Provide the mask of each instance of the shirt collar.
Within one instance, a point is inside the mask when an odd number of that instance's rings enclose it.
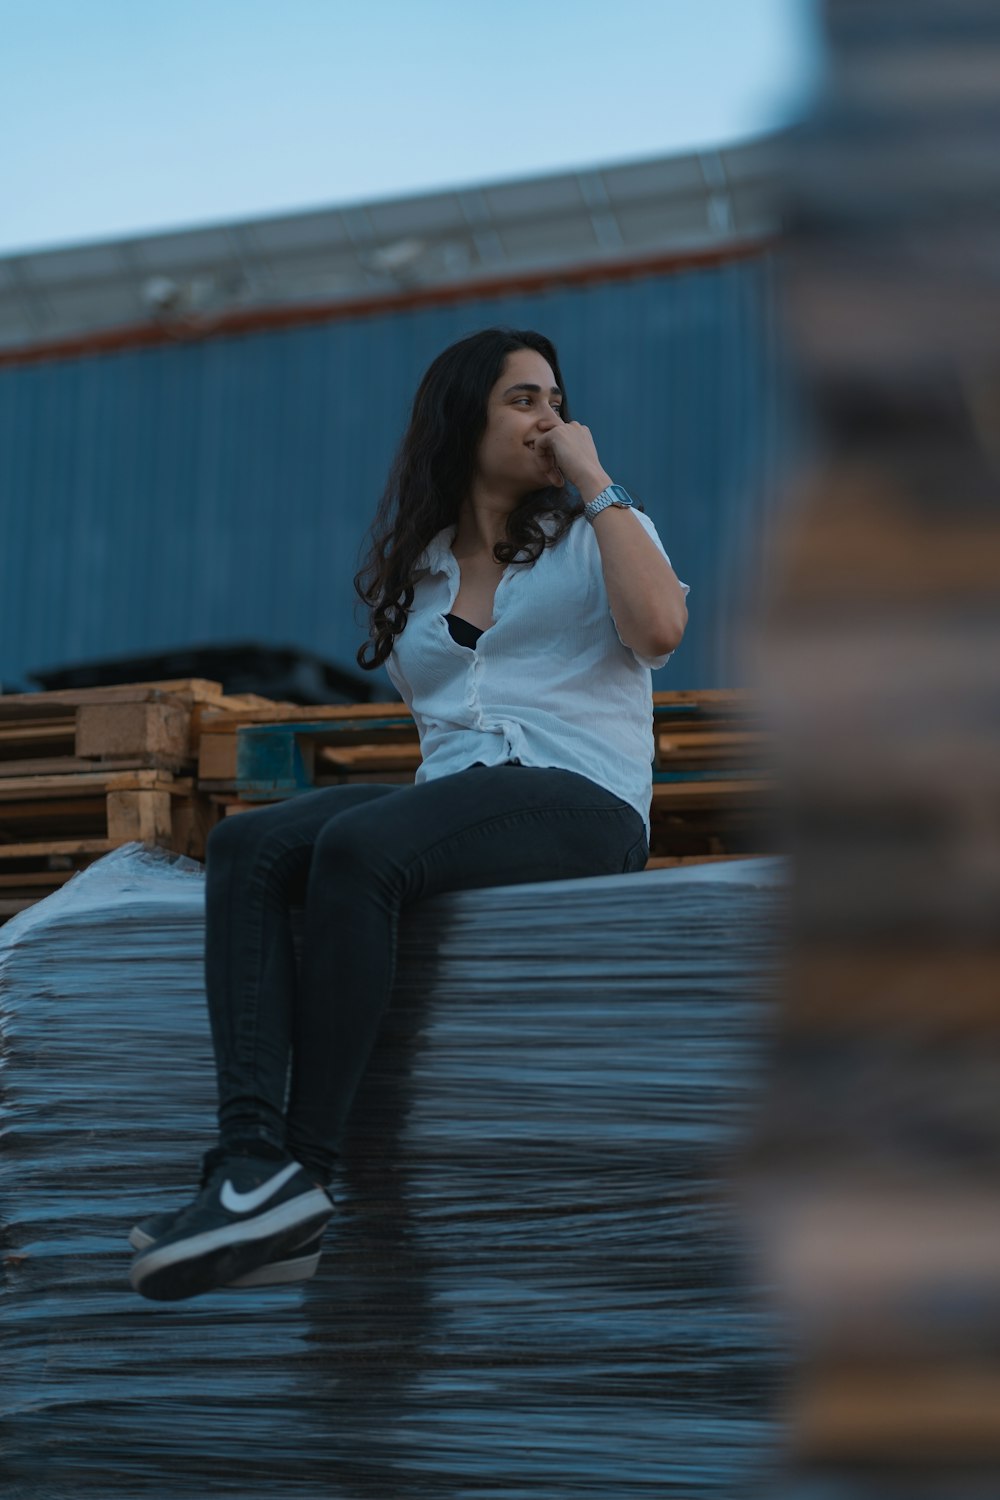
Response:
[[[420,554],[415,565],[416,569],[436,572],[449,570],[448,558],[454,561],[450,548],[457,531],[457,524],[453,523],[439,531]]]

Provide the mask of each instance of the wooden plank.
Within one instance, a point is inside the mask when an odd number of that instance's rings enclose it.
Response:
[[[412,720],[404,717],[372,719],[366,723],[351,717],[336,723],[305,721],[294,721],[284,724],[240,725],[237,734],[237,744],[242,741],[264,743],[268,740],[280,741],[294,735],[306,736],[314,746],[327,742],[339,745],[370,745],[396,743],[419,746],[416,728]]]
[[[757,748],[773,745],[775,736],[764,731],[738,731],[693,729],[683,726],[660,732],[657,738],[662,753],[676,749],[688,752],[700,749],[734,749]]]
[[[223,733],[235,733],[238,727],[255,724],[277,724],[299,721],[319,722],[326,721],[333,723],[346,718],[362,719],[401,718],[412,720],[412,716],[405,703],[399,700],[362,704],[307,706],[275,703],[254,709],[226,710],[210,710],[203,715],[202,732]]]
[[[106,776],[107,790],[167,790],[176,795],[189,795],[194,789],[194,778],[177,776],[158,769],[140,769],[123,772],[110,773]]]
[[[119,790],[153,789],[163,786],[170,787],[178,794],[190,793],[193,784],[190,778],[176,778],[168,771],[157,769],[140,769],[125,772],[105,770],[0,778],[0,802],[14,802],[26,798],[50,798],[77,797],[92,791],[97,794],[103,793],[114,782]]]
[[[62,776],[82,771],[91,772],[98,768],[107,773],[143,769],[159,769],[171,771],[174,764],[162,765],[154,758],[145,757],[111,758],[96,763],[90,759],[79,759],[73,756],[54,756],[20,761],[0,761],[0,780],[14,777],[33,778],[50,774]]]
[[[32,859],[53,856],[98,855],[108,852],[116,846],[112,840],[103,837],[96,838],[44,840],[5,844],[0,844],[0,860]]]
[[[680,703],[689,702],[703,703],[715,706],[730,706],[737,708],[753,705],[757,700],[757,695],[751,689],[723,689],[666,690],[653,692],[654,707],[656,704],[676,702]]]
[[[190,702],[225,701],[226,697],[220,683],[203,679],[166,679],[157,681],[84,688],[70,688],[25,694],[0,695],[0,721],[26,711],[31,715],[57,713],[65,709],[71,711],[83,704],[103,704],[140,701],[154,701],[165,696],[179,697]]]
[[[9,873],[0,873],[0,889],[13,892],[20,888],[39,887],[57,887],[73,877],[78,871],[74,869],[60,870],[28,871]]]
[[[734,768],[714,766],[685,769],[669,764],[667,769],[653,771],[654,785],[676,785],[694,783],[710,783],[714,780],[721,782],[731,783],[737,780],[760,777],[759,768],[750,768],[741,764]]]
[[[737,808],[752,807],[771,802],[776,797],[776,786],[772,780],[763,778],[710,781],[654,782],[652,801],[653,807],[662,810],[670,808],[695,809]]]
[[[90,815],[103,807],[104,788],[96,788],[87,796],[79,796],[75,798],[59,798],[43,797],[36,801],[20,800],[0,804],[0,830],[13,825],[20,825],[35,819],[50,820],[55,816],[62,820]]]
[[[346,747],[323,745],[318,748],[316,758],[318,766],[336,770],[360,772],[365,770],[386,769],[416,769],[421,760],[419,746],[407,744],[385,744]]]
[[[29,721],[22,723],[0,723],[0,753],[16,752],[27,746],[35,746],[41,749],[51,745],[67,746],[72,750],[74,743],[74,730],[71,722],[53,721]]]
[[[728,753],[713,754],[700,751],[697,755],[672,754],[654,759],[654,771],[709,774],[715,773],[722,777],[730,777],[736,773],[748,777],[765,775],[768,767],[761,757]]]

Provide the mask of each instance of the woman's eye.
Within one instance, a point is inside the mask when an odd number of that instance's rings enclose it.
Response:
[[[532,398],[528,396],[523,396],[515,399],[514,405],[521,404],[532,405]],[[562,406],[558,403],[550,403],[552,410],[561,416],[562,410]]]

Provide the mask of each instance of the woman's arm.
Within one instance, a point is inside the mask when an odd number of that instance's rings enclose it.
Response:
[[[674,571],[630,509],[609,506],[594,518],[593,525],[600,549],[604,578],[613,617],[623,643],[642,656],[655,657],[676,650],[683,636],[688,616],[684,592]],[[581,487],[581,497],[587,502],[613,481],[607,477],[589,493]]]
[[[684,592],[674,571],[636,517],[627,508],[608,506],[592,522],[599,546],[605,583],[614,620],[623,643],[640,655],[654,657],[674,650],[680,644],[688,618]],[[586,504],[613,481],[601,465],[589,429],[575,421],[554,426],[539,442],[551,454],[562,475],[576,486]]]

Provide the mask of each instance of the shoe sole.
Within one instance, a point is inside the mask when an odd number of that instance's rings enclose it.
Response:
[[[302,1254],[277,1261],[270,1262],[225,1285],[234,1287],[281,1285],[309,1279],[316,1273],[320,1258],[321,1233],[311,1231],[303,1241],[292,1248],[302,1250]],[[137,1251],[145,1250],[155,1242],[153,1237],[146,1233],[137,1225],[130,1231],[129,1244]]]
[[[317,1188],[256,1217],[169,1243],[156,1242],[135,1258],[128,1277],[133,1289],[151,1300],[166,1301],[180,1300],[226,1286],[270,1267],[286,1252],[302,1246],[305,1229],[318,1230],[333,1213],[328,1194]]]
[[[316,1272],[320,1258],[320,1249],[311,1253],[266,1264],[257,1269],[226,1283],[226,1287],[235,1288],[289,1284],[310,1279]]]

